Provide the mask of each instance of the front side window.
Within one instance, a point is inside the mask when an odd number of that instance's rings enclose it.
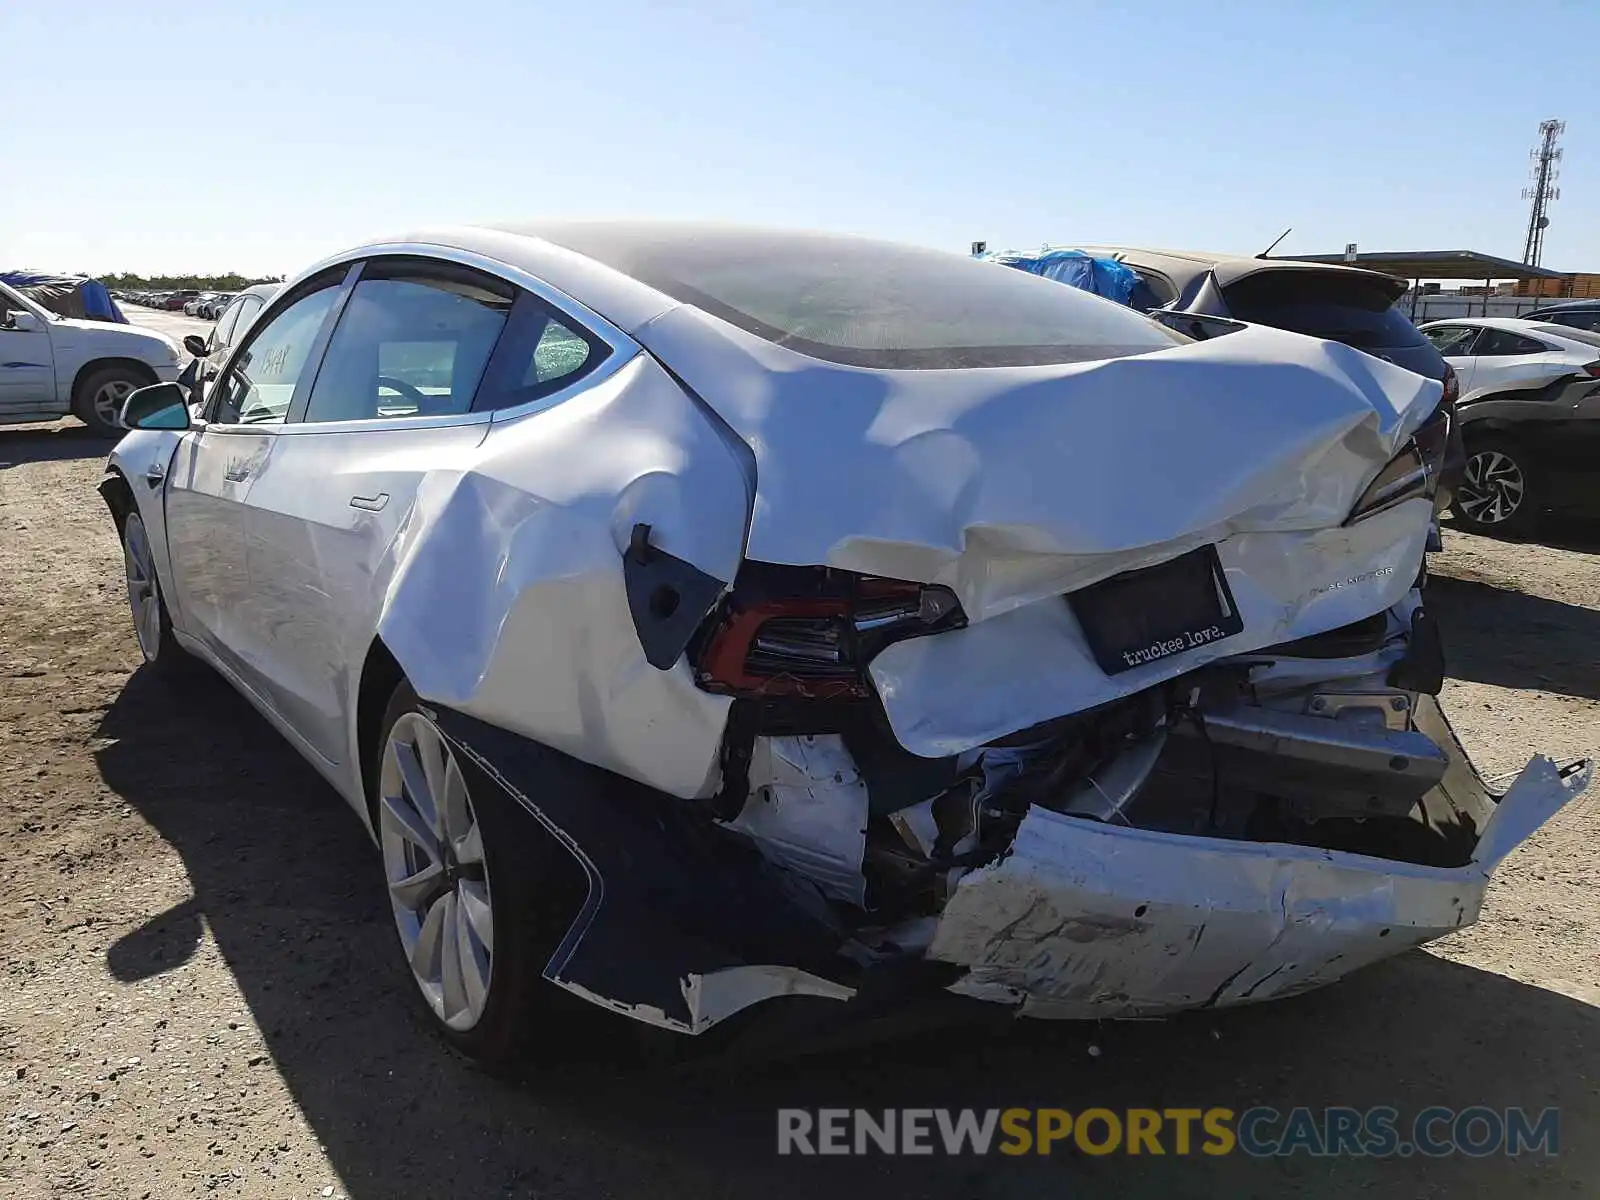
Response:
[[[1469,354],[1472,343],[1479,331],[1474,327],[1465,326],[1441,326],[1424,331],[1427,338],[1443,356],[1463,356]]]
[[[212,402],[211,419],[219,423],[260,424],[283,422],[325,320],[340,290],[341,271],[252,329],[248,344],[236,354],[225,374],[219,379]]]
[[[236,339],[244,334],[259,314],[264,304],[264,300],[258,297],[245,297],[239,310],[233,334]]]
[[[376,261],[366,266],[338,322],[311,393],[303,420],[312,423],[453,415],[470,411],[486,366],[505,325],[516,291],[501,280],[450,263],[409,260]]]
[[[243,305],[243,300],[235,300],[227,308],[217,322],[210,339],[210,346],[213,351],[229,346]]]

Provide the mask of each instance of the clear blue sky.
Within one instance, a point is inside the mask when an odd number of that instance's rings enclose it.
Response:
[[[0,0],[0,265],[79,270],[292,272],[326,252],[411,225],[553,214],[695,216],[863,232],[960,250],[980,236],[996,246],[1105,241],[1255,252],[1292,224],[1284,250],[1471,248],[1520,258],[1527,206],[1519,197],[1540,118],[1569,119],[1561,199],[1553,206],[1546,265],[1600,271],[1600,1],[1226,0],[1210,3],[808,1],[804,4],[426,0],[218,0],[190,5],[102,0]]]

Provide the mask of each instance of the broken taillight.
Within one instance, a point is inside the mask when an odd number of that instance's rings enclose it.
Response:
[[[764,573],[759,564],[750,564],[740,579],[698,658],[697,679],[709,691],[736,694],[790,695],[826,700],[868,694],[864,668],[880,650],[896,641],[961,627],[966,621],[956,597],[948,588],[857,575],[825,568],[797,576],[795,568],[776,568]],[[805,595],[775,595],[767,573]]]
[[[1457,373],[1449,364],[1445,362],[1442,382],[1443,390],[1441,402],[1441,407],[1453,409],[1459,398],[1459,378]]]

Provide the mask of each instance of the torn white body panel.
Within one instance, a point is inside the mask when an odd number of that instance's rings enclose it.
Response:
[[[1439,403],[1441,385],[1345,346],[1260,327],[1151,354],[1055,366],[932,371],[863,369],[818,361],[748,334],[686,305],[654,319],[637,333],[750,444],[756,457],[757,492],[747,554],[755,560],[791,564],[820,564],[952,588],[973,623],[1238,534],[1301,533],[1340,526],[1365,486]],[[1275,591],[1292,594],[1361,572],[1368,544],[1333,540],[1289,566],[1293,577]]]
[[[1294,845],[1240,842],[1160,833],[1071,818],[1036,807],[1024,818],[1008,856],[964,877],[941,916],[929,957],[971,968],[951,990],[980,999],[1019,1006],[1025,1016],[1072,1018],[1148,1015],[1196,1007],[1259,1001],[1305,991],[1475,921],[1490,875],[1509,851],[1590,783],[1589,765],[1564,776],[1546,759],[1534,759],[1493,811],[1470,863],[1456,868],[1431,867]]]
[[[749,767],[750,792],[742,811],[727,827],[751,837],[768,859],[811,880],[828,896],[862,907],[866,882],[861,872],[869,810],[868,789],[840,736],[831,734],[757,738]]]
[[[420,695],[679,797],[714,791],[729,699],[698,690],[683,658],[665,672],[648,665],[629,609],[622,559],[635,524],[649,524],[656,546],[724,582],[732,581],[742,556],[749,489],[743,466],[693,402],[650,357],[638,354],[609,378],[553,407],[496,424],[463,471],[428,475],[396,547],[397,566],[377,628]]]

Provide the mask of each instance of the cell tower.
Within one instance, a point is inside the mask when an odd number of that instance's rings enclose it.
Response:
[[[1522,190],[1522,197],[1532,202],[1523,258],[1525,264],[1538,266],[1542,255],[1544,233],[1550,223],[1547,211],[1549,202],[1559,198],[1560,190],[1554,185],[1559,173],[1558,165],[1564,153],[1555,144],[1567,125],[1564,121],[1552,119],[1543,121],[1539,126],[1541,141],[1530,153],[1533,185]]]

